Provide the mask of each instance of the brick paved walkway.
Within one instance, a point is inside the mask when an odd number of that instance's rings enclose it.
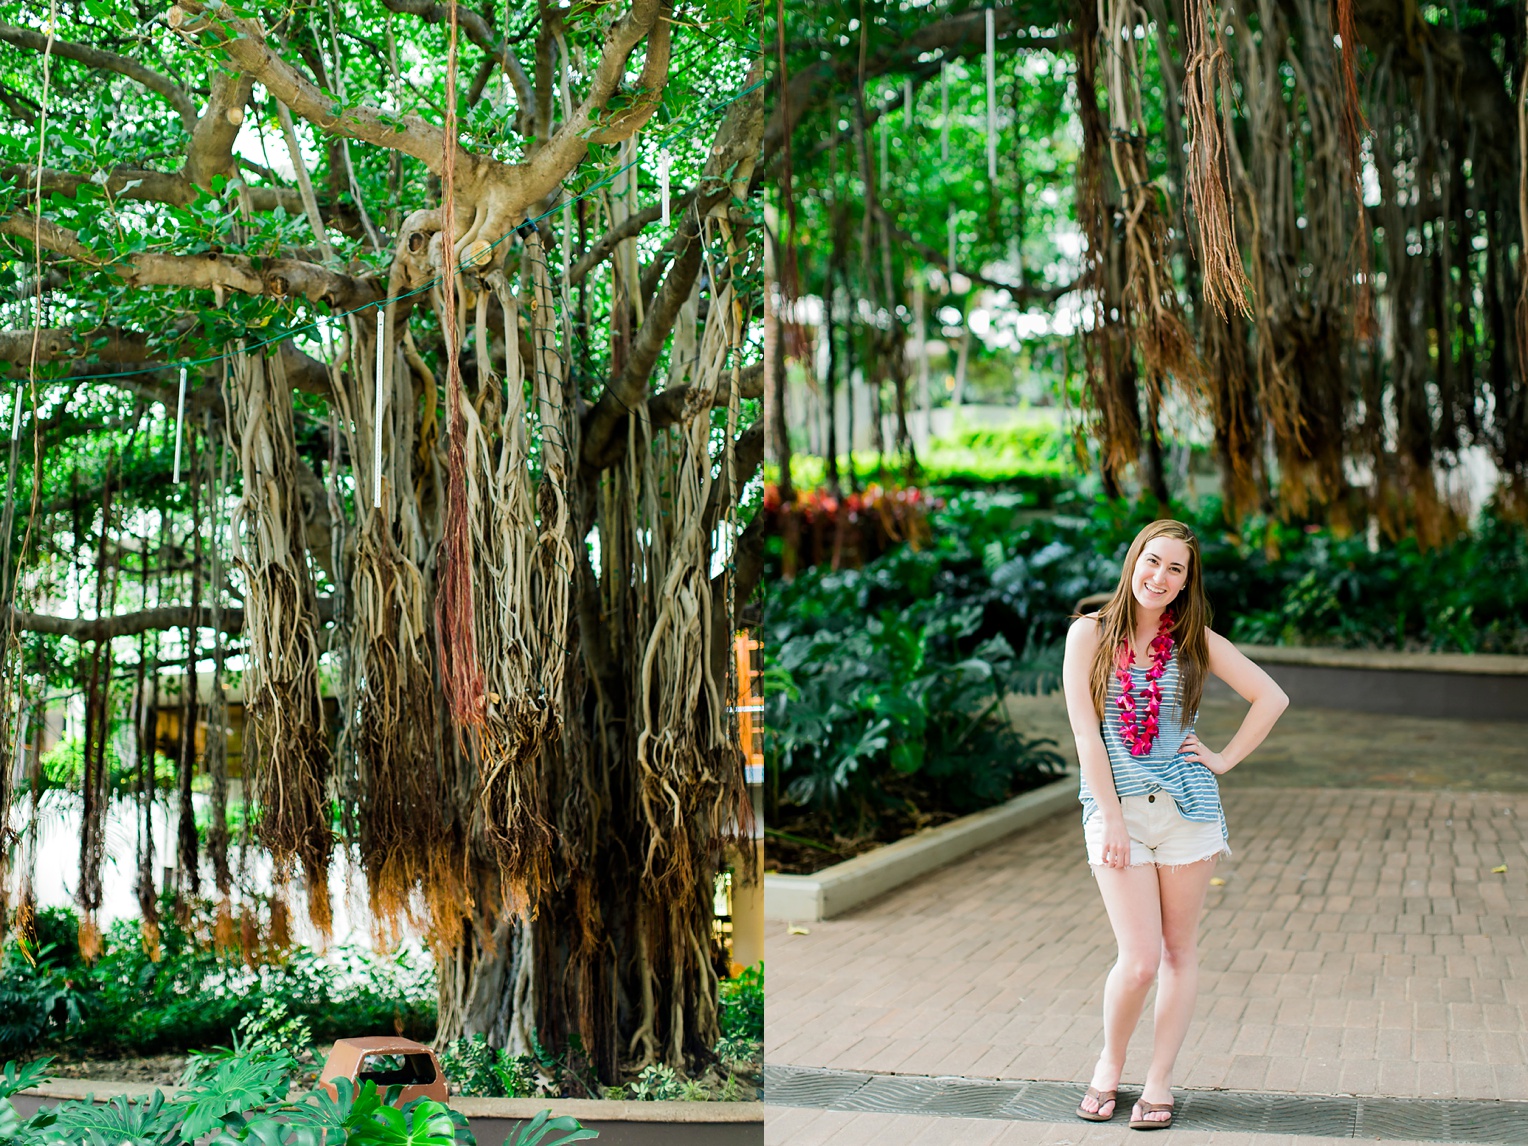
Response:
[[[1113,1146],[1136,1139],[1120,1120],[1097,1126],[1078,1121],[1066,1124],[1022,1122],[766,1107],[764,1146],[797,1146],[830,1142],[835,1146],[1060,1146]],[[1154,1146],[1353,1146],[1352,1138],[1194,1131],[1187,1128],[1174,1128],[1144,1140]],[[1392,1139],[1384,1146],[1422,1146]]]
[[[1223,887],[1211,887],[1203,926],[1201,994],[1196,1021],[1180,1059],[1177,1083],[1187,1086],[1426,1097],[1528,1099],[1528,800],[1528,795],[1243,788],[1224,794],[1236,858],[1222,862]],[[770,972],[766,1058],[770,1062],[906,1073],[1087,1081],[1098,1049],[1102,981],[1114,956],[1112,937],[1079,847],[1079,826],[1069,813],[991,847],[843,919],[812,924],[808,935],[790,935],[776,923],[767,941]],[[1149,1011],[1133,1041],[1127,1077],[1138,1081],[1150,1043]]]

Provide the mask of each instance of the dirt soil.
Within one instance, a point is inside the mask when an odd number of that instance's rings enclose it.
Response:
[[[790,874],[810,874],[881,846],[958,818],[958,814],[951,811],[920,812],[898,808],[884,812],[878,819],[867,821],[861,833],[849,836],[836,833],[817,816],[784,817],[766,828],[766,871]]]
[[[49,1068],[49,1075],[58,1078],[140,1082],[163,1086],[175,1085],[183,1073],[187,1059],[182,1054],[112,1059],[75,1059],[55,1058]]]

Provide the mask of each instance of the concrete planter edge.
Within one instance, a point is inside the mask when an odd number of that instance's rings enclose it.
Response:
[[[809,875],[765,874],[765,918],[773,921],[814,922],[832,918],[1031,825],[1075,807],[1080,817],[1077,776],[1071,774],[1004,803],[910,836]]]
[[[583,1099],[513,1099],[452,1096],[449,1106],[471,1119],[527,1120],[549,1107],[556,1116],[570,1115],[582,1122],[723,1123],[763,1122],[762,1102],[607,1101]],[[29,1097],[56,1100],[78,1100],[90,1098],[100,1102],[119,1097],[141,1100],[157,1090],[163,1091],[167,1100],[173,1099],[179,1088],[138,1082],[79,1079],[61,1079],[19,1092]]]

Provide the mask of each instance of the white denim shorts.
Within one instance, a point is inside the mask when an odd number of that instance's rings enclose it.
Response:
[[[1163,790],[1150,795],[1122,797],[1121,804],[1126,828],[1131,841],[1130,866],[1150,864],[1173,867],[1194,863],[1214,856],[1231,854],[1219,823],[1189,821],[1183,817],[1171,795]],[[1104,834],[1102,813],[1096,807],[1083,825],[1089,865],[1101,866]]]

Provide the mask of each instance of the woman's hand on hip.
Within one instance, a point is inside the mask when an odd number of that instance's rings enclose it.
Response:
[[[1111,816],[1105,816],[1102,832],[1102,856],[1103,866],[1123,869],[1130,865],[1132,850],[1132,843],[1122,813]]]
[[[1226,762],[1220,753],[1215,752],[1201,743],[1193,733],[1188,733],[1178,751],[1188,758],[1202,764],[1217,775],[1224,774],[1232,766]]]

